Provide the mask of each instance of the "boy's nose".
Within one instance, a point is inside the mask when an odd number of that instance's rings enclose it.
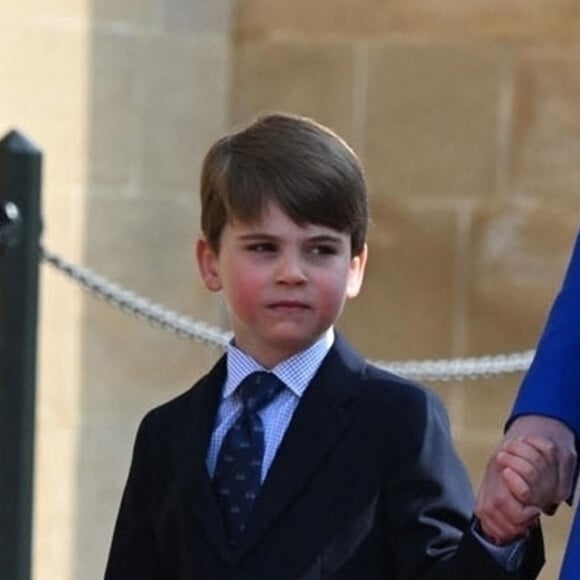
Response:
[[[281,257],[277,273],[277,281],[289,284],[298,284],[302,283],[307,279],[304,270],[303,265],[298,257],[291,255]]]

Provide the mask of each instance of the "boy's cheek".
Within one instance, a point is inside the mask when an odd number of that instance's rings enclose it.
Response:
[[[321,313],[331,317],[338,315],[344,304],[347,296],[343,293],[337,292],[334,287],[330,288],[319,289],[318,298],[318,308]]]
[[[260,292],[255,280],[249,279],[245,277],[241,277],[237,278],[232,278],[229,290],[229,302],[238,309],[246,310],[254,308],[259,301]]]

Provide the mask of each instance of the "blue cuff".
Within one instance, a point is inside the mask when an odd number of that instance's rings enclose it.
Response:
[[[525,544],[526,539],[521,539],[509,544],[500,546],[492,543],[485,538],[479,528],[478,521],[474,520],[471,525],[471,530],[474,536],[489,553],[498,564],[506,571],[511,573],[519,569],[523,560]]]

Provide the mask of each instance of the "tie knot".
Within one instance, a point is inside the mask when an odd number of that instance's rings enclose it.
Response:
[[[239,394],[245,409],[253,412],[257,412],[275,398],[285,384],[272,373],[261,371],[252,373],[245,378],[238,387]]]

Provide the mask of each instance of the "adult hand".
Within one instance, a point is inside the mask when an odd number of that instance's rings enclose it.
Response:
[[[504,438],[505,443],[520,439],[526,439],[530,442],[542,439],[549,441],[553,446],[543,447],[543,454],[548,464],[547,468],[552,470],[549,477],[541,478],[534,487],[529,503],[541,508],[544,513],[551,515],[555,512],[558,504],[570,497],[577,460],[574,433],[563,423],[553,418],[536,415],[525,415],[516,419],[510,427]]]
[[[511,492],[521,504],[528,505],[541,506],[545,498],[551,498],[559,483],[557,451],[556,445],[549,439],[545,437],[521,437],[514,440],[503,441],[494,458],[502,470],[501,475]]]

